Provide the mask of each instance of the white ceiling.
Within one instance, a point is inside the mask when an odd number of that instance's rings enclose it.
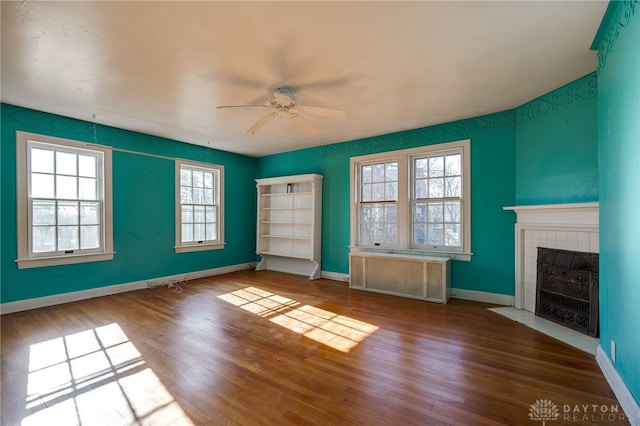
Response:
[[[86,120],[104,124],[247,155],[258,156],[406,130],[514,108],[596,69],[596,55],[589,48],[608,3],[604,1],[284,2],[25,2],[2,1],[1,98],[3,102]],[[269,111],[260,109],[215,109],[218,105],[264,103],[275,87],[292,86],[300,104],[344,110],[347,120],[305,116],[320,134],[309,139],[287,120],[274,120],[253,137],[245,131]]]

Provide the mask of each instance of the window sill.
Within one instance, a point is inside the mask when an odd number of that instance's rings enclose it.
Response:
[[[71,255],[52,257],[17,259],[14,261],[18,264],[18,269],[22,269],[53,266],[74,264],[81,263],[103,261],[112,260],[114,256],[115,252],[109,252],[105,253],[96,253]]]
[[[350,246],[350,251],[354,253],[361,252],[384,253],[429,257],[444,257],[452,259],[450,260],[467,261],[471,261],[473,253],[469,252],[456,252],[436,251],[432,251],[417,249],[380,248],[379,247],[361,246]]]
[[[226,243],[216,243],[214,244],[203,244],[183,246],[175,246],[175,253],[181,253],[201,251],[214,250],[223,249]]]

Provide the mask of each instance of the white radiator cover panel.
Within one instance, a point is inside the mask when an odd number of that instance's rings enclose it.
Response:
[[[350,253],[350,284],[351,288],[442,303],[447,303],[451,295],[450,278],[450,259],[443,257],[431,257],[384,253],[361,252]]]

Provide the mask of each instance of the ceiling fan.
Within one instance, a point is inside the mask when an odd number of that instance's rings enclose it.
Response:
[[[293,94],[293,88],[284,86],[286,87],[279,87],[274,90],[265,104],[249,105],[218,106],[217,109],[234,108],[268,108],[273,110],[264,116],[246,131],[253,135],[256,133],[276,117],[289,119],[297,127],[308,137],[313,137],[319,133],[301,114],[307,114],[330,118],[341,119],[345,119],[346,115],[343,111],[332,109],[310,106],[304,106],[299,104]]]

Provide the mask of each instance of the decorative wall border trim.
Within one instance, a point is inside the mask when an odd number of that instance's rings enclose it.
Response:
[[[585,76],[550,92],[521,106],[516,108],[516,122],[518,125],[527,123],[543,116],[549,112],[554,111],[563,106],[572,104],[576,102],[588,100],[597,97],[598,87],[597,74],[593,72]]]
[[[591,47],[593,49],[597,49],[598,63],[598,73],[605,66],[609,53],[611,52],[623,29],[627,27],[634,16],[640,0],[624,0],[620,1],[611,1],[606,12],[600,28]]]
[[[210,269],[150,279],[127,283],[108,286],[73,292],[17,301],[0,304],[0,313],[3,315],[28,310],[99,297],[147,288],[154,285],[158,285],[165,283],[190,280],[211,276],[224,274],[241,270],[250,269],[250,264],[239,264],[229,266]]]
[[[596,360],[602,372],[619,402],[629,421],[632,426],[640,426],[640,407],[616,370],[611,361],[600,345],[597,348]]]

